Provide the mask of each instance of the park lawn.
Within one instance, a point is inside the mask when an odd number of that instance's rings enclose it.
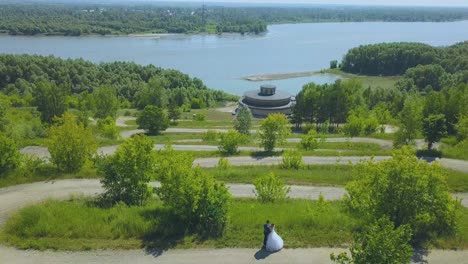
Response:
[[[352,232],[358,225],[358,221],[347,214],[341,202],[322,202],[290,199],[283,202],[264,204],[252,199],[234,199],[229,215],[229,219],[225,233],[221,238],[204,240],[199,239],[196,235],[180,234],[182,225],[173,224],[178,221],[171,218],[158,200],[154,200],[142,207],[128,207],[124,205],[118,205],[112,208],[101,208],[89,199],[72,199],[67,201],[50,200],[22,209],[8,220],[2,231],[0,238],[6,244],[23,249],[85,250],[96,249],[126,249],[150,246],[185,248],[222,248],[226,247],[259,248],[262,242],[263,234],[262,224],[267,218],[277,225],[277,231],[285,241],[285,247],[290,248],[347,246],[351,242]]]
[[[289,185],[307,185],[330,186],[343,186],[351,180],[352,170],[352,166],[348,165],[308,165],[303,168],[298,170],[290,169],[283,169],[277,165],[272,166],[253,166],[231,167],[227,169],[209,168],[203,168],[203,171],[221,181],[229,183],[253,183],[256,178],[267,175],[270,173],[277,175]]]
[[[263,204],[253,199],[234,199],[230,210],[226,231],[222,237],[213,239],[202,239],[183,230],[183,225],[163,207],[162,203],[155,199],[144,206],[130,207],[120,204],[110,208],[102,208],[90,199],[76,197],[66,201],[50,200],[21,209],[8,220],[0,234],[0,240],[4,243],[21,249],[56,250],[70,250],[75,251],[101,249],[130,249],[155,247],[159,249],[178,248],[260,248],[262,239],[262,224],[267,218],[278,226],[276,230],[285,242],[285,248],[330,247],[348,247],[352,240],[352,232],[360,226],[360,220],[348,214],[342,201],[326,202],[292,199],[270,204]],[[444,249],[468,249],[468,208],[459,208],[458,231],[455,236],[439,238],[429,244],[430,246]]]

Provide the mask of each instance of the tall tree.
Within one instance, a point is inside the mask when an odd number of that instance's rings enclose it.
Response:
[[[425,139],[428,144],[428,149],[432,149],[434,143],[439,142],[442,137],[446,135],[447,132],[445,116],[443,114],[439,114],[437,115],[430,115],[426,118],[423,119],[423,133],[425,137]]]
[[[117,112],[119,108],[119,101],[117,97],[116,89],[108,85],[103,85],[105,86],[101,86],[94,90],[93,95],[96,111],[94,116],[97,118],[104,118],[109,117],[116,118]]]
[[[419,133],[422,127],[422,103],[420,99],[416,96],[412,96],[407,98],[405,102],[402,110],[399,115],[399,121],[400,123],[399,128],[395,135],[394,145],[396,146],[409,145],[413,144]]]
[[[250,109],[247,107],[240,106],[237,112],[237,114],[234,127],[238,132],[242,134],[249,135],[252,124],[252,115]]]
[[[262,121],[259,130],[259,135],[261,140],[261,144],[264,148],[264,150],[269,152],[273,151],[277,144],[282,144],[290,133],[289,122],[284,114],[271,114]]]
[[[59,86],[52,82],[42,81],[36,84],[35,96],[35,102],[37,109],[41,114],[41,120],[44,122],[51,123],[54,119],[54,117],[61,117],[67,108],[66,101],[66,94],[65,88]]]

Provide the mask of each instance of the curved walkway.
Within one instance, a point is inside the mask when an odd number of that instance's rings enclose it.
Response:
[[[141,250],[111,250],[84,252],[61,252],[26,250],[19,250],[8,247],[0,246],[0,263],[130,263],[208,263],[256,263],[260,260],[264,263],[332,263],[329,259],[330,252],[340,252],[344,249],[328,248],[296,249],[286,249],[271,255],[257,249],[206,249],[170,250],[157,257],[148,252]],[[103,191],[98,179],[75,179],[46,182],[42,182],[20,185],[0,189],[0,226],[4,224],[9,215],[20,208],[30,204],[36,203],[49,197],[63,199],[72,194],[95,195]],[[340,199],[345,192],[343,188],[333,187],[291,186],[290,197],[299,198],[316,199],[321,192],[326,199]],[[468,251],[451,251],[433,250],[427,259],[430,263],[467,263]],[[254,186],[247,184],[228,184],[230,190],[235,197],[252,197]],[[158,182],[151,185],[157,186]],[[463,206],[468,206],[465,202]]]

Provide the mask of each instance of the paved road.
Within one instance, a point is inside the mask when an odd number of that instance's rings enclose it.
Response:
[[[349,162],[354,163],[371,158],[367,156],[344,156],[340,157],[334,156],[304,156],[303,159],[305,164],[348,164]],[[236,166],[249,165],[267,165],[280,164],[283,158],[279,157],[255,157],[245,156],[243,157],[229,157],[228,159],[231,164]],[[468,173],[468,161],[442,158],[443,159],[438,159],[441,165],[447,168]],[[20,151],[25,154],[45,159],[51,158],[46,147],[30,146],[21,149]],[[205,151],[213,151],[217,150],[217,146],[199,145],[171,145],[176,150]],[[203,167],[213,167],[217,165],[219,158],[201,158],[195,160],[195,164],[198,164]],[[98,149],[98,153],[106,155],[113,154],[117,146],[106,146]],[[389,156],[375,156],[374,160],[379,161],[390,158]],[[246,150],[255,151],[259,148],[253,147],[242,147],[241,150]],[[154,149],[162,149],[165,145],[156,144]]]
[[[329,248],[295,249],[286,249],[271,255],[257,249],[210,249],[170,250],[157,257],[150,253],[142,250],[130,250],[78,252],[58,252],[46,251],[42,252],[31,250],[23,251],[8,247],[0,246],[0,263],[131,263],[229,263],[257,263],[261,261],[265,263],[331,263],[328,256],[332,252],[341,252],[343,249]],[[95,195],[103,191],[98,180],[89,179],[65,180],[27,184],[0,189],[0,225],[4,224],[9,215],[20,208],[50,197],[62,199],[72,194]],[[297,186],[292,186],[290,197],[316,199],[321,192],[326,199],[340,199],[344,193],[343,188],[331,187]],[[427,259],[428,263],[468,263],[468,251],[446,251],[436,250],[431,252]],[[234,196],[241,197],[253,197],[253,186],[248,184],[228,184],[230,189]],[[152,186],[158,186],[154,182]]]

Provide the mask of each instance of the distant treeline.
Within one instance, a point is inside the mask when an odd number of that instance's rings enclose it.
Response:
[[[71,59],[65,60],[51,56],[46,57],[33,55],[0,55],[0,92],[12,96],[16,95],[23,100],[22,104],[33,101],[38,83],[48,82],[55,83],[63,93],[72,97],[85,92],[92,94],[95,89],[102,86],[109,86],[113,88],[122,102],[128,102],[128,107],[132,106],[144,108],[152,94],[159,86],[165,89],[164,96],[169,103],[180,106],[191,103],[192,98],[198,100],[205,106],[211,106],[220,101],[234,99],[233,97],[221,91],[208,89],[200,79],[191,77],[176,70],[166,70],[152,65],[144,66],[128,62],[117,62],[96,64],[80,59]]]
[[[325,22],[346,22],[377,21],[411,22],[418,21],[451,21],[468,19],[468,8],[458,8],[370,7],[331,6],[327,7],[243,7],[197,6],[191,5],[187,7],[176,6],[136,5],[75,5],[60,4],[53,5],[39,4],[0,5],[0,31],[13,35],[22,34],[26,35],[45,34],[74,35],[91,34],[107,35],[113,34],[150,33],[197,33],[201,32],[216,33],[230,32],[245,33],[261,33],[267,31],[267,24],[282,23]]]
[[[341,69],[346,72],[359,74],[372,75],[383,75],[387,76],[394,75],[401,75],[406,73],[408,69],[421,65],[438,65],[439,67],[434,66],[432,69],[454,74],[468,75],[468,40],[448,47],[435,47],[420,43],[385,43],[360,46],[356,48],[350,49],[341,62]]]

